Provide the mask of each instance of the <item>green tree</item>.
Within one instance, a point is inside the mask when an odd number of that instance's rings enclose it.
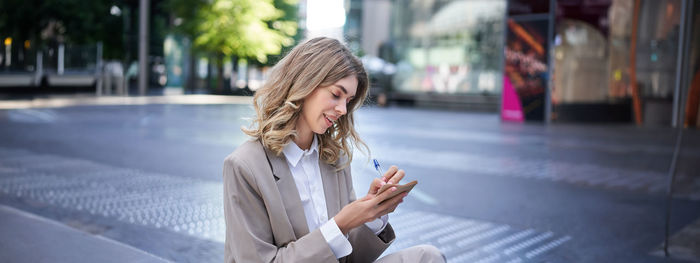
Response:
[[[171,0],[168,6],[177,19],[182,19],[176,29],[192,39],[194,51],[204,52],[212,56],[217,69],[217,91],[223,91],[223,62],[226,57],[230,57],[251,59],[260,63],[266,63],[269,55],[281,54],[282,47],[292,45],[296,34],[297,24],[295,20],[284,20],[285,12],[276,8],[272,0],[198,0],[194,1],[182,0]],[[295,3],[289,0],[284,3]]]
[[[283,12],[283,16],[280,17],[271,23],[278,21],[282,21],[284,23],[298,21],[298,0],[274,0],[274,6]],[[272,54],[268,56],[268,61],[261,65],[267,66],[271,66],[277,63],[287,53],[293,48],[293,45],[290,45],[282,47],[282,51],[278,54]],[[289,23],[289,25],[297,28],[296,33],[292,36],[294,44],[299,43],[303,35],[303,31],[299,28],[297,23]]]
[[[121,18],[110,14],[110,7],[114,4],[118,4],[123,1],[110,1],[104,0],[100,1],[80,0],[0,0],[0,34],[4,37],[11,37],[19,43],[29,39],[34,47],[57,42],[71,44],[93,44],[99,41],[103,41],[105,48],[105,54],[109,55],[118,56],[123,48],[121,38]],[[114,31],[119,32],[115,36]]]

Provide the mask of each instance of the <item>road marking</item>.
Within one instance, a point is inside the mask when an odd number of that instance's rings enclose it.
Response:
[[[440,243],[446,243],[454,241],[459,239],[462,237],[467,236],[490,228],[494,225],[490,223],[481,223],[464,229],[445,236],[439,238],[436,240]]]
[[[474,258],[479,255],[480,251],[478,250],[471,250],[473,251],[468,251],[464,253],[458,255],[453,258],[450,259],[450,262],[467,262],[467,260]]]
[[[456,224],[448,224],[447,227],[441,228],[437,228],[437,229],[430,232],[428,232],[420,236],[419,238],[423,240],[427,240],[432,239],[438,236],[444,235],[469,226],[476,224],[475,222],[469,221],[463,221]]]
[[[547,232],[537,236],[520,243],[517,244],[504,250],[504,253],[508,255],[512,254],[526,248],[553,236],[553,232]]]
[[[489,263],[497,261],[499,258],[500,260],[500,255],[498,254],[494,254],[485,258],[475,261],[475,263]]]
[[[57,119],[57,114],[53,110],[47,109],[20,109],[16,110],[12,110],[8,111],[8,115],[10,120],[18,122],[33,123],[54,123]]]
[[[556,247],[557,247],[571,239],[568,235],[564,237],[560,238],[550,242],[531,251],[526,253],[525,256],[529,259],[541,254]]]
[[[483,247],[486,251],[490,251],[508,244],[511,243],[535,233],[535,231],[531,229],[528,229],[512,235],[487,245]]]
[[[493,229],[468,238],[460,240],[455,244],[460,247],[465,247],[474,243],[477,241],[497,235],[505,232],[509,230],[510,230],[510,226],[504,225],[506,226],[501,226]]]
[[[429,195],[425,193],[416,187],[414,187],[409,196],[413,197],[426,204],[429,205],[433,206],[438,204],[438,200]]]

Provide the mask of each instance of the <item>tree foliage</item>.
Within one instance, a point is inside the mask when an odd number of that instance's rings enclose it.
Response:
[[[193,39],[193,48],[218,55],[233,56],[241,58],[252,58],[260,62],[266,62],[269,55],[279,54],[284,46],[292,46],[296,34],[297,24],[295,20],[285,20],[285,12],[275,7],[275,3],[271,0],[171,0],[168,6],[181,22],[176,29]],[[291,1],[283,1],[287,4]]]
[[[110,14],[110,7],[118,1],[62,0],[0,0],[0,37],[11,37],[19,41],[28,40],[37,45],[53,42],[58,42],[78,44],[91,44],[99,41],[103,41],[107,50],[111,48],[121,48],[121,18]],[[115,33],[119,39],[114,39]]]

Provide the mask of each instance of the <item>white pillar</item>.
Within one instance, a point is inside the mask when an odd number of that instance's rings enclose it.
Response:
[[[139,95],[145,95],[148,83],[148,40],[149,32],[148,34],[149,17],[149,7],[150,5],[149,0],[139,0],[139,47],[138,51],[139,67],[138,81]]]
[[[63,75],[64,71],[64,52],[65,48],[64,44],[59,44],[58,49],[57,74],[59,75]]]

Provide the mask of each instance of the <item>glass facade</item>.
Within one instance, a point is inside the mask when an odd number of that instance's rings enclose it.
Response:
[[[376,69],[370,71],[374,86],[381,87],[383,92],[408,96],[394,96],[398,101],[407,98],[441,101],[437,104],[468,104],[472,98],[501,98],[502,116],[504,105],[515,102],[507,114],[515,120],[539,120],[559,122],[630,122],[659,126],[672,125],[682,106],[679,101],[686,104],[686,124],[695,125],[700,121],[700,77],[698,73],[698,2],[690,0],[662,0],[648,1],[626,0],[345,0],[348,21],[345,27],[347,42],[361,56],[366,56],[365,65],[376,65]],[[680,50],[682,25],[688,22],[691,29],[685,33],[690,40],[689,51]],[[686,55],[691,57],[686,74],[679,72],[680,62]],[[682,88],[678,88],[682,76],[690,75]],[[685,11],[692,17],[685,22],[681,21]],[[487,103],[499,104],[492,100]]]
[[[392,81],[394,91],[402,93],[419,93],[423,92],[443,94],[499,94],[501,90],[501,72],[505,0],[463,0],[459,1],[441,0],[395,0],[393,4],[391,17],[390,42],[381,46],[380,58],[396,64],[396,72]]]
[[[551,88],[552,120],[635,121],[640,124],[665,126],[671,124],[673,117],[674,98],[685,95],[676,93],[679,55],[683,52],[679,47],[681,24],[682,0],[668,0],[646,1],[623,0],[567,1],[557,0],[554,45],[554,61],[553,84]]]
[[[552,121],[575,121],[579,120],[596,121],[606,120],[627,122],[632,120],[632,96],[634,87],[630,84],[631,78],[630,62],[634,12],[634,0],[600,0],[579,2],[571,1],[557,1],[554,40],[553,79],[551,89]]]
[[[700,101],[700,3],[696,2],[692,7],[693,11],[691,12],[690,23],[691,26],[689,39],[690,44],[688,57],[689,63],[687,68],[688,72],[687,97],[685,109],[685,116],[684,125],[688,127],[693,127],[700,128]]]

